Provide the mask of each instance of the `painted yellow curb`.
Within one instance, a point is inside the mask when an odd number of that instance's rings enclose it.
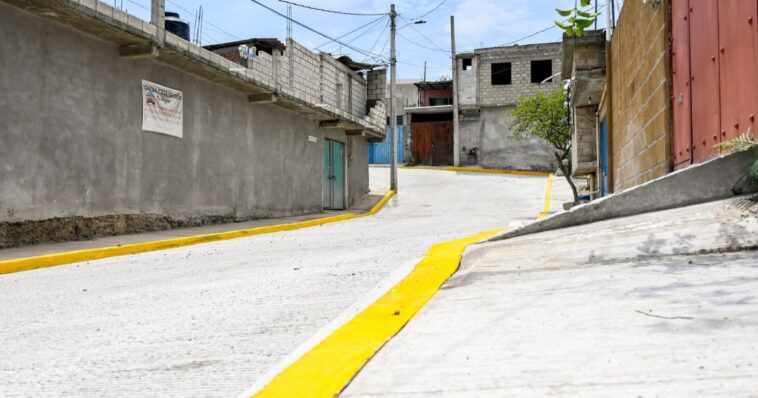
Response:
[[[554,175],[550,174],[548,178],[547,186],[545,196],[543,210],[537,217],[537,221],[547,216],[547,215],[550,212],[551,206],[552,190]]]
[[[504,230],[499,229],[479,233],[465,238],[433,245],[421,261],[408,276],[383,296],[334,332],[278,375],[253,396],[257,398],[286,397],[332,398],[339,394],[372,356],[389,340],[431,299],[442,285],[458,268],[460,259],[466,246],[491,237]]]
[[[402,169],[413,169],[430,170],[445,171],[466,172],[477,173],[500,174],[525,175],[532,176],[548,176],[552,173],[543,172],[527,171],[511,170],[489,169],[462,167],[454,167],[452,166],[446,167],[416,166],[406,166]]]
[[[462,254],[468,245],[490,238],[506,230],[498,229],[482,232],[465,238],[433,245],[422,260],[417,264],[412,272],[391,290],[356,316],[340,327],[280,373],[252,397],[256,398],[313,397],[333,398],[338,395],[382,346],[398,333],[436,293],[442,285],[458,268]],[[542,218],[550,211],[554,174],[542,173],[548,177],[543,209],[537,218]],[[508,173],[501,169],[492,172]]]
[[[0,275],[48,267],[100,259],[110,257],[154,251],[217,241],[299,229],[353,219],[375,214],[395,195],[395,191],[390,191],[366,214],[346,214],[292,223],[266,226],[208,234],[132,244],[74,251],[31,257],[0,261]]]

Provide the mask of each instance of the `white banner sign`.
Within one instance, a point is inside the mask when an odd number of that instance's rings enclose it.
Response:
[[[161,133],[181,138],[183,137],[183,93],[179,91],[151,82],[143,80],[142,85],[143,116],[142,129],[146,131]]]

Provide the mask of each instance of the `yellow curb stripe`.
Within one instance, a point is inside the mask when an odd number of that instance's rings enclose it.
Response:
[[[461,256],[467,246],[493,236],[503,231],[499,229],[479,233],[465,238],[433,245],[411,273],[382,297],[339,328],[279,374],[268,384],[255,394],[255,398],[272,397],[293,397],[332,398],[339,394],[372,356],[388,341],[431,299],[446,280],[458,269]]]
[[[539,220],[547,216],[550,211],[551,207],[552,190],[554,175],[550,174],[548,178],[544,202],[543,211],[538,215],[537,220]]]
[[[119,256],[167,249],[204,243],[299,229],[327,224],[376,214],[394,195],[395,191],[389,191],[368,213],[359,215],[353,214],[346,214],[292,223],[274,225],[208,234],[132,244],[74,251],[31,257],[0,261],[0,275],[42,268]]]
[[[464,172],[477,173],[500,174],[522,175],[533,176],[548,176],[552,173],[543,172],[529,171],[511,170],[489,169],[462,167],[455,167],[451,166],[447,167],[415,166],[406,166],[400,168],[407,169],[433,170],[442,171],[447,171]]]

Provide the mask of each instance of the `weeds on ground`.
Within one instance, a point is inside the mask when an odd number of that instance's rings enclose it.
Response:
[[[758,147],[758,142],[756,142],[750,129],[748,131],[733,139],[715,145],[715,147],[722,151],[731,152],[757,147]],[[757,158],[748,171],[747,177],[750,182],[754,184],[758,184],[758,160]]]

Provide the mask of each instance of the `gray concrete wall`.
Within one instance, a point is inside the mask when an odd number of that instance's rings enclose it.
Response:
[[[511,128],[513,121],[511,114],[513,107],[481,108],[479,121],[460,121],[461,162],[465,165],[477,164],[486,168],[543,171],[555,171],[557,164],[550,145],[540,139],[528,137],[516,137]],[[477,158],[467,156],[468,148],[479,147]]]
[[[472,54],[468,55],[459,56],[456,61],[457,62],[458,94],[458,99],[460,107],[476,106],[478,101],[477,88],[478,66],[478,59]],[[470,58],[472,61],[472,65],[471,69],[463,70],[463,58]]]
[[[0,3],[0,134],[0,222],[39,220],[53,217],[96,216],[115,214],[160,214],[177,218],[216,215],[232,216],[237,219],[281,216],[321,211],[324,131],[309,118],[272,105],[249,105],[246,95],[150,59],[121,59],[117,46],[63,26],[48,22]],[[142,110],[140,82],[143,78],[184,92],[184,135],[183,139],[141,131]],[[351,139],[355,148],[349,172],[351,196],[368,191],[368,167],[364,156],[366,140],[359,136]],[[344,143],[348,139],[341,130],[328,130]],[[318,138],[316,143],[309,141],[309,135]]]

